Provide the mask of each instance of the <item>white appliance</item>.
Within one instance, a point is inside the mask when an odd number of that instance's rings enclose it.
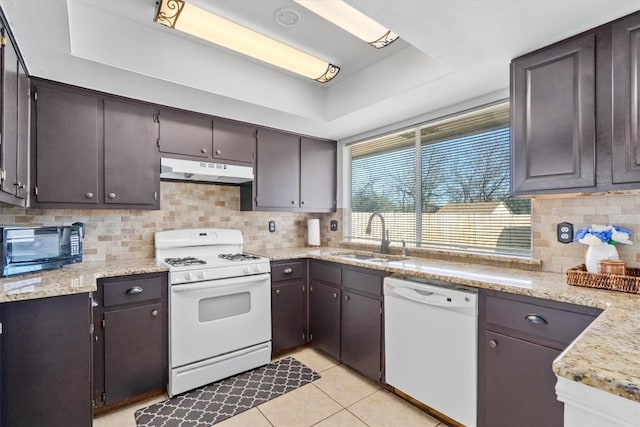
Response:
[[[235,183],[237,184],[252,181],[254,177],[253,167],[200,161],[167,158],[161,158],[161,169],[160,178],[187,181],[197,181],[227,183]]]
[[[468,427],[476,427],[477,365],[477,291],[461,286],[432,281],[409,280],[387,277],[384,282],[385,332],[385,361],[386,383],[434,409]]]
[[[243,253],[243,238],[240,230],[222,229],[184,229],[159,232],[155,233],[155,252],[157,264],[169,267],[169,364],[170,368],[168,394],[172,396],[253,368],[269,363],[271,355],[271,331],[270,266],[269,259]]]

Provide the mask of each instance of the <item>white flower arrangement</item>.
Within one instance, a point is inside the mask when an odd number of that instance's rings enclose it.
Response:
[[[574,240],[587,245],[594,246],[606,244],[614,245],[619,243],[622,244],[631,245],[632,243],[630,239],[632,235],[632,231],[616,225],[603,225],[593,224],[593,225],[580,229],[575,233]]]

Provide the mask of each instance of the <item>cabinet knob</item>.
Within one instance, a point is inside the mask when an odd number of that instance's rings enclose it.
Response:
[[[157,309],[153,309],[155,310],[152,310],[151,315],[154,317],[158,316],[159,312]]]
[[[336,299],[337,297],[337,293],[334,292],[333,294],[333,298]]]
[[[529,314],[525,316],[525,319],[534,324],[547,324],[548,322],[541,316],[537,314]]]
[[[306,203],[303,199],[303,201],[301,201],[301,204],[304,205]]]
[[[130,295],[134,295],[143,293],[143,288],[142,288],[138,286],[134,286],[126,291],[126,294]]]
[[[489,344],[489,347],[495,349],[498,345],[497,341],[493,340],[490,340],[488,344]]]
[[[114,199],[116,198],[116,194],[114,193],[109,193],[108,195],[109,199]]]
[[[280,289],[276,289],[275,292],[276,295],[280,295]]]
[[[223,152],[219,149],[218,148],[215,152],[216,155],[221,155],[222,153]]]
[[[349,301],[350,300],[350,296],[345,296],[344,299],[345,301]]]
[[[19,189],[24,190],[26,189],[26,184],[22,184],[18,186]]]
[[[201,151],[201,153],[205,154],[207,153],[207,149],[206,148],[202,148],[200,151]]]
[[[89,192],[85,194],[85,197],[88,199],[90,199],[94,197],[94,194],[91,192]]]
[[[283,274],[291,274],[293,270],[291,269],[293,268],[288,267],[290,268],[286,268],[283,270]]]
[[[295,205],[296,203],[296,201],[294,200],[290,202],[292,203],[290,204]]]

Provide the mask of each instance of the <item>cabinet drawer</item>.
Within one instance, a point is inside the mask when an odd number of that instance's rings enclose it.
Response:
[[[104,295],[104,307],[110,306],[153,300],[162,298],[162,280],[157,277],[149,277],[145,278],[107,281],[103,283]]]
[[[486,296],[486,315],[487,329],[499,331],[518,338],[522,338],[540,344],[554,347],[562,350],[576,338],[596,317],[589,315],[535,304],[496,297]],[[567,305],[568,310],[572,307]]]
[[[349,269],[343,269],[342,278],[342,284],[344,288],[346,288],[375,296],[382,296],[382,277],[377,274],[351,270]]]
[[[299,279],[304,277],[305,269],[305,261],[296,261],[294,262],[272,263],[271,268],[271,274],[272,282],[284,281],[286,280]]]
[[[335,264],[315,261],[312,261],[310,267],[310,280],[318,280],[333,285],[340,286],[342,282],[341,267]]]

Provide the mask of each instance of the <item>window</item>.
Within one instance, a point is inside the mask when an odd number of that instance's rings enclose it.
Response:
[[[381,227],[373,225],[371,236],[365,233],[367,223],[372,212],[383,213],[391,242],[405,241],[411,246],[460,251],[525,256],[531,255],[531,200],[510,197],[509,185],[510,181],[509,115],[508,104],[500,104],[431,123],[396,134],[357,144],[351,147],[351,218],[350,233],[346,240],[374,243],[381,240]]]

